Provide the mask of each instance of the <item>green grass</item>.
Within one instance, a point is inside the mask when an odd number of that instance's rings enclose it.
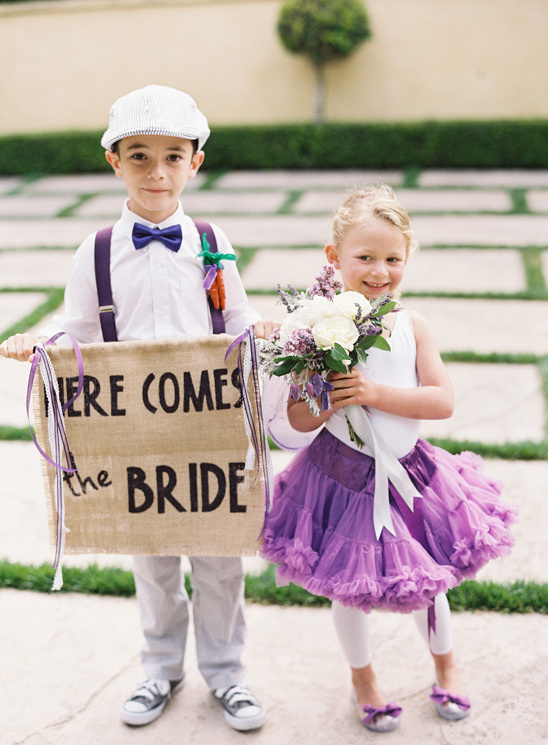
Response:
[[[287,192],[287,196],[285,201],[282,205],[278,210],[276,214],[281,215],[292,214],[293,208],[298,201],[304,193],[304,190],[291,190]]]
[[[522,259],[525,272],[528,291],[533,298],[545,298],[547,294],[547,287],[542,264],[542,252],[536,246],[522,249]]]
[[[518,188],[513,188],[509,189],[509,194],[512,200],[512,214],[529,214],[530,212],[527,201],[527,190],[520,187]]]
[[[63,571],[64,583],[62,592],[76,592],[88,594],[129,597],[135,595],[135,586],[132,573],[126,570],[115,568],[100,568],[96,565],[92,565],[86,568],[65,567]],[[44,564],[39,566],[25,565],[4,561],[0,563],[0,587],[39,592],[51,592],[54,574],[54,570],[50,565]]]
[[[74,202],[67,207],[59,211],[55,217],[58,219],[63,219],[73,217],[75,212],[83,205],[87,202],[91,201],[96,194],[94,193],[84,193],[79,195],[75,198]]]
[[[489,443],[467,440],[454,440],[446,438],[428,438],[429,442],[454,454],[469,450],[485,458],[491,458],[511,460],[543,460],[548,459],[548,439],[539,442],[529,441],[498,443]]]
[[[32,436],[28,427],[21,428],[7,425],[0,425],[0,441],[28,441],[32,440]]]
[[[448,592],[448,598],[453,611],[486,611],[506,613],[534,613],[548,614],[548,584],[520,581],[508,584],[499,584],[488,582],[469,581]],[[61,592],[121,597],[133,597],[136,592],[132,572],[118,568],[99,568],[96,564],[85,568],[65,567],[63,571],[64,583]],[[245,595],[248,602],[263,604],[299,607],[327,607],[331,603],[326,598],[312,595],[294,584],[276,588],[273,565],[259,575],[245,575]],[[50,592],[54,575],[54,569],[48,565],[35,566],[12,563],[4,560],[0,562],[0,587],[38,592]],[[186,574],[185,581],[187,591],[191,594],[190,579]]]
[[[508,613],[524,613],[535,612],[543,614],[548,614],[548,584],[531,582],[518,581],[511,584],[504,584],[500,585],[493,582],[485,582],[469,581],[449,591],[448,596],[452,611],[490,611]]]
[[[45,316],[59,308],[63,301],[64,293],[64,289],[58,288],[35,288],[29,289],[21,288],[17,288],[9,291],[14,292],[45,292],[48,297],[31,312],[6,329],[0,331],[0,343],[12,335],[31,328],[39,323]]]

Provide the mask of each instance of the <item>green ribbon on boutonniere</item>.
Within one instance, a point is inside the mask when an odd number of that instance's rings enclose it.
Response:
[[[224,260],[236,260],[236,256],[231,253],[224,254],[211,251],[211,248],[205,233],[201,236],[202,250],[197,256],[197,258],[203,258],[203,262],[205,266],[215,266],[219,268],[220,262]]]

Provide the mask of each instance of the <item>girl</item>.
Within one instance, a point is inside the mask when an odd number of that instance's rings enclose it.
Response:
[[[286,412],[293,429],[305,433],[324,428],[276,479],[275,497],[264,535],[263,556],[278,564],[277,579],[297,583],[312,593],[332,599],[335,627],[351,669],[355,697],[364,726],[380,733],[397,728],[402,707],[388,702],[378,686],[371,663],[367,614],[372,607],[400,612],[411,612],[432,653],[437,680],[431,697],[441,718],[460,719],[468,715],[470,708],[453,654],[447,590],[474,574],[491,559],[508,552],[513,542],[508,530],[518,511],[500,502],[501,485],[480,474],[481,458],[469,452],[454,456],[419,438],[420,420],[449,418],[453,411],[453,389],[432,334],[422,316],[400,308],[383,319],[390,330],[390,352],[371,348],[365,367],[358,365],[348,374],[332,374],[331,410],[314,417],[306,402],[289,399]],[[360,292],[369,300],[398,292],[409,256],[417,246],[408,215],[387,185],[354,191],[334,215],[333,240],[325,249],[328,262],[341,272],[345,290]],[[391,528],[374,529],[375,474],[390,469],[396,458],[402,465],[418,498],[407,500],[389,483]],[[344,408],[353,405],[364,406],[382,454],[376,456],[350,439]]]

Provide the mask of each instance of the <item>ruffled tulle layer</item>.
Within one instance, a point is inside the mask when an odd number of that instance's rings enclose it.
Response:
[[[508,527],[517,519],[517,509],[504,504],[500,499],[502,485],[481,474],[482,458],[468,451],[455,456],[422,440],[401,462],[423,498],[414,500],[413,514],[392,486],[390,503],[396,536],[384,529],[379,539],[375,537],[373,526],[374,460],[342,443],[325,430],[276,479],[274,503],[265,528],[262,556],[277,564],[277,581],[281,584],[293,582],[318,595],[369,611],[371,607],[407,613],[431,605],[434,597],[476,574],[487,562],[508,552],[514,543]]]

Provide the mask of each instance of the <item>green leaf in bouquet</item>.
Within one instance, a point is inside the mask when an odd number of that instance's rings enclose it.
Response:
[[[363,337],[355,347],[355,349],[367,350],[373,346],[378,335],[371,335]]]
[[[342,359],[348,359],[348,355],[346,352],[344,358],[339,358],[333,354],[333,349],[326,354],[324,360],[325,364],[331,369],[344,374],[347,372],[347,367],[342,361]]]
[[[377,310],[370,314],[369,315],[370,318],[378,318],[383,316],[391,312],[395,308],[397,304],[395,301],[391,301]]]
[[[374,337],[374,342],[373,346],[375,346],[381,349],[386,351],[390,351],[390,346],[388,342],[382,335],[379,335]]]
[[[289,357],[285,358],[279,358],[279,364],[272,370],[272,374],[277,376],[281,376],[285,375],[289,373],[301,362],[301,358],[297,357]]]
[[[358,363],[362,365],[363,366],[365,366],[368,356],[368,355],[364,348],[358,347],[355,348]]]
[[[338,360],[346,360],[349,358],[349,354],[339,343],[335,343],[330,353],[332,357]]]

